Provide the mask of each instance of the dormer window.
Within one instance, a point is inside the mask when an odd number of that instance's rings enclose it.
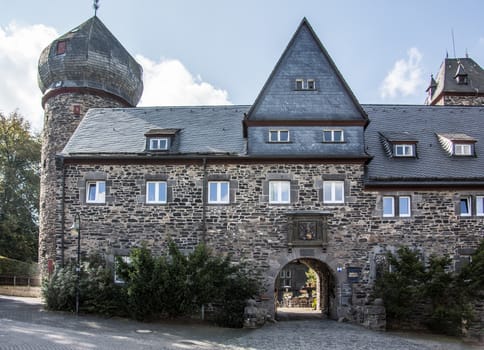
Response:
[[[468,157],[475,156],[475,146],[476,140],[472,137],[468,135],[461,133],[444,133],[440,134],[436,134],[442,147],[450,156],[466,156]]]
[[[457,143],[455,144],[454,145],[454,155],[461,156],[468,156],[472,155],[472,145],[470,144],[461,144]]]
[[[413,158],[417,157],[417,139],[411,135],[407,132],[380,132],[380,140],[385,151],[388,157],[393,158]]]
[[[295,82],[295,90],[316,90],[316,84],[314,79],[296,79]]]
[[[152,129],[145,134],[146,140],[146,151],[167,151],[173,148],[174,141],[177,133],[180,129]]]
[[[327,130],[323,130],[323,142],[332,143],[344,142],[344,131],[340,129],[325,129]]]
[[[279,142],[280,143],[285,142],[289,142],[290,141],[289,134],[289,130],[270,130],[269,133],[269,142],[273,142],[275,143]]]
[[[394,156],[397,157],[413,157],[415,156],[414,147],[415,149],[415,144],[394,144],[393,149],[394,147]]]
[[[167,150],[168,148],[169,141],[168,138],[150,138],[149,141],[149,150],[156,151]]]

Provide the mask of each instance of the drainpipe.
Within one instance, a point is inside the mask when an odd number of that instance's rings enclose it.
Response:
[[[61,168],[62,173],[61,194],[61,267],[64,267],[64,245],[65,223],[65,171],[64,158],[65,157],[61,156],[59,157],[59,161]]]
[[[206,220],[206,216],[207,190],[207,185],[208,187],[207,179],[207,175],[206,162],[207,160],[204,156],[203,161],[203,176],[202,197],[202,242],[206,244],[207,229]]]

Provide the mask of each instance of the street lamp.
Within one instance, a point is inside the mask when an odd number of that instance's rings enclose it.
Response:
[[[76,296],[76,313],[78,316],[79,312],[79,308],[80,290],[80,262],[81,264],[80,257],[81,259],[80,252],[81,232],[80,221],[80,217],[79,213],[76,213],[74,217],[74,221],[71,227],[70,228],[72,234],[75,235],[77,234],[78,245],[77,248],[77,262],[76,271],[77,275]]]

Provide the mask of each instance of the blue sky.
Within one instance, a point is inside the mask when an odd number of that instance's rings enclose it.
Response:
[[[314,0],[249,0],[241,1],[219,0],[100,0],[99,17],[132,55],[143,65],[145,72],[145,92],[141,105],[219,104],[223,103],[252,104],[303,17],[307,18],[360,102],[375,103],[422,104],[425,98],[425,92],[431,72],[436,74],[445,55],[454,56],[451,31],[454,32],[456,56],[463,57],[467,53],[482,66],[484,62],[484,1],[478,0],[407,0],[403,1],[379,0],[342,0],[338,1]],[[0,83],[0,111],[8,113],[16,108],[39,129],[41,125],[40,94],[35,82],[36,64],[41,49],[57,37],[93,16],[92,0],[16,0],[3,4],[0,16],[0,71],[4,78]]]

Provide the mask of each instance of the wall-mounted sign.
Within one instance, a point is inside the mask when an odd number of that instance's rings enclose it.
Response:
[[[347,277],[349,282],[352,283],[358,283],[360,280],[361,270],[363,270],[359,267],[348,267],[347,270]]]

